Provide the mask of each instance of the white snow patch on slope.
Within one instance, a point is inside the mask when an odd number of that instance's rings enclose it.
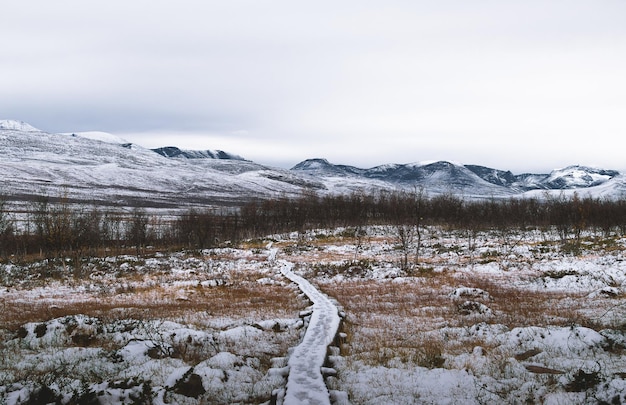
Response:
[[[570,166],[565,168],[554,170],[546,181],[550,182],[560,180],[565,181],[568,187],[587,187],[591,184],[596,183],[602,183],[610,180],[613,176],[602,173],[600,169],[591,167],[577,166]]]
[[[73,135],[81,137],[102,142],[114,144],[126,144],[131,143],[126,140],[116,135],[105,132],[97,131],[85,131],[87,132],[82,132],[66,133],[62,135],[68,135],[73,136]]]
[[[29,132],[41,132],[40,130],[34,127],[29,124],[22,121],[12,120],[0,120],[0,129],[9,130]]]

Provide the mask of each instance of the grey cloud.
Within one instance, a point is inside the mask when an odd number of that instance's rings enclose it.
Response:
[[[246,155],[236,148],[254,144],[257,150],[280,150],[282,162],[324,153],[336,161],[369,166],[396,161],[428,160],[437,157],[467,161],[500,159],[503,165],[528,165],[537,149],[530,146],[541,142],[549,148],[558,136],[597,136],[600,131],[609,142],[617,142],[626,130],[622,117],[626,90],[626,28],[623,23],[626,4],[618,1],[492,2],[441,1],[337,2],[250,1],[100,1],[59,0],[54,2],[13,2],[3,5],[3,14],[11,16],[0,27],[0,111],[4,118],[22,119],[49,131],[103,130],[112,132],[144,134],[153,130],[185,133],[201,147],[219,148]],[[583,156],[613,166],[622,159],[606,147],[559,143],[559,156]],[[549,167],[549,157],[541,155],[542,163]],[[247,132],[246,138],[234,135],[240,130]]]

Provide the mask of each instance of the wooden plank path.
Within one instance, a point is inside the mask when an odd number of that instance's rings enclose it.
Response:
[[[292,271],[295,264],[282,260],[276,262],[284,276],[298,285],[299,289],[305,294],[312,303],[312,314],[304,336],[300,344],[296,346],[290,356],[287,364],[289,369],[285,395],[283,401],[284,405],[331,405],[330,394],[323,377],[322,370],[327,354],[328,347],[334,340],[341,322],[338,309],[328,297],[319,291],[305,279]],[[277,251],[273,251],[270,255],[270,260],[275,260]]]

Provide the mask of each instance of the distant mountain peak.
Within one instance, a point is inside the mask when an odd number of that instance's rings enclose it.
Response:
[[[605,175],[609,175],[613,176],[618,174],[619,172],[615,170],[611,170],[603,169],[598,167],[586,165],[572,165],[559,169],[553,170],[552,173],[581,172],[591,173]]]
[[[316,170],[320,169],[334,166],[328,160],[324,158],[311,158],[303,161],[295,165],[291,170]]]
[[[583,165],[572,165],[561,169],[553,170],[547,178],[545,182],[549,185],[550,188],[559,189],[566,189],[584,187],[589,187],[601,184],[619,175],[619,171],[602,169]]]
[[[34,127],[29,124],[22,121],[6,119],[4,120],[0,120],[0,129],[9,130],[28,132],[42,132],[42,131]]]
[[[327,159],[321,158],[313,158],[311,159],[307,159],[297,164],[289,170],[304,173],[309,175],[323,177],[327,176],[334,177],[343,177],[362,176],[366,171],[366,170],[347,165],[337,165],[330,163]]]

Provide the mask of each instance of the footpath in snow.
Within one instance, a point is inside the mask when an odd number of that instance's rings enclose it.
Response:
[[[287,261],[279,260],[280,271],[287,278],[298,285],[300,289],[310,300],[313,304],[311,317],[302,342],[295,347],[288,361],[289,372],[283,405],[305,405],[330,404],[330,395],[322,374],[322,369],[327,353],[327,348],[333,341],[340,325],[340,318],[337,307],[323,294],[319,291],[305,279],[297,275],[292,271],[294,264]],[[269,255],[275,260],[276,250]]]

